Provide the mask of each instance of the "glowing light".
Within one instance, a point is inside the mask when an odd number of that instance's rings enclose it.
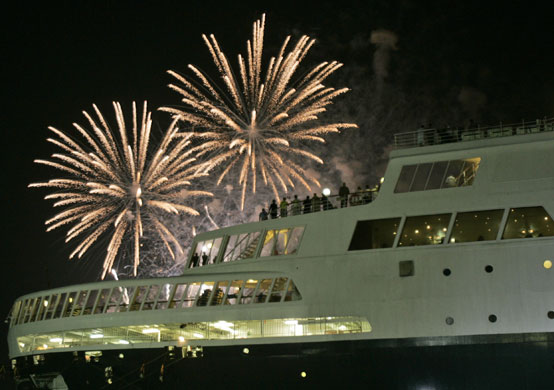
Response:
[[[48,306],[48,300],[44,300],[46,301],[43,301],[43,306],[46,307]]]
[[[104,337],[104,335],[102,334],[96,333],[98,334],[91,334],[89,337],[92,339],[99,339]]]
[[[384,181],[384,177],[381,177],[380,180],[381,185]]]
[[[552,266],[552,261],[550,260],[545,260],[543,264],[544,268],[546,269],[550,269]]]
[[[442,231],[445,232],[447,231],[447,228],[443,228]]]
[[[321,63],[294,82],[293,76],[315,40],[303,35],[292,48],[287,49],[290,37],[286,38],[277,56],[270,59],[265,76],[262,72],[262,61],[265,21],[265,15],[253,24],[253,38],[247,42],[248,53],[245,57],[238,55],[239,72],[235,71],[213,35],[202,37],[219,72],[221,85],[217,85],[194,65],[187,66],[195,77],[183,76],[173,71],[168,72],[179,81],[168,86],[181,95],[184,108],[165,107],[160,109],[172,114],[183,123],[192,127],[192,133],[202,142],[193,149],[205,160],[201,171],[208,172],[219,167],[225,167],[219,171],[218,184],[235,168],[238,172],[238,182],[242,187],[241,210],[244,206],[245,193],[249,180],[255,193],[259,174],[265,185],[271,188],[276,198],[280,198],[277,189],[278,185],[284,193],[295,186],[293,181],[299,182],[311,193],[309,181],[320,187],[318,180],[294,161],[293,157],[300,157],[322,164],[322,159],[304,148],[304,144],[314,142],[325,143],[323,136],[330,133],[339,133],[341,129],[358,127],[349,123],[318,123],[319,117],[337,96],[347,92],[347,88],[337,89],[323,85],[324,81],[343,64],[334,61]]]
[[[53,343],[60,343],[64,340],[61,338],[57,337],[55,338],[50,338],[49,341]]]
[[[204,335],[199,333],[193,333],[193,336],[196,338],[204,338]]]
[[[302,371],[300,375],[302,378],[306,378],[307,374],[305,371]]]
[[[145,334],[160,333],[160,329],[154,328],[146,328],[148,329],[144,329],[143,328],[142,333]]]
[[[341,331],[343,331],[347,330],[347,327],[344,325],[340,325],[338,329]]]
[[[286,320],[283,322],[287,325],[297,325],[298,323],[298,321],[296,320]]]
[[[102,279],[111,270],[121,245],[129,242],[133,249],[131,258],[135,277],[140,260],[140,242],[146,230],[158,236],[164,244],[171,257],[175,258],[174,250],[182,255],[183,249],[174,235],[159,217],[164,214],[181,214],[198,215],[197,211],[182,204],[185,197],[212,194],[202,191],[185,191],[192,179],[205,175],[192,165],[195,160],[189,147],[192,135],[177,137],[176,120],[169,126],[156,150],[149,150],[152,120],[145,101],[142,115],[138,115],[135,103],[133,103],[133,113],[132,136],[129,137],[121,105],[115,101],[113,104],[117,120],[119,137],[110,128],[97,107],[93,105],[96,117],[83,112],[92,130],[87,130],[78,124],[74,124],[78,137],[72,137],[52,127],[48,128],[58,137],[47,139],[63,151],[52,155],[52,160],[35,160],[35,162],[55,168],[63,172],[66,177],[29,185],[29,187],[47,187],[55,191],[44,198],[55,200],[54,207],[63,207],[63,211],[46,221],[48,231],[64,226],[69,226],[66,236],[66,243],[81,236],[81,240],[69,257],[81,258],[90,247],[102,237],[110,235],[103,264]]]
[[[322,195],[328,196],[332,193],[331,192],[329,188],[324,188],[322,192],[324,194]]]
[[[129,341],[121,339],[117,341],[119,342],[117,343],[127,345],[129,344]]]
[[[419,230],[417,229],[416,228],[414,232],[417,234],[419,234]]]
[[[245,354],[249,354],[250,350],[249,352],[249,348],[243,348],[243,353]]]
[[[182,343],[186,340],[185,339],[183,336],[179,336],[178,339],[179,342]]]

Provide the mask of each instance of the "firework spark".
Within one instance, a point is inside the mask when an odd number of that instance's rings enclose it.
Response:
[[[189,147],[190,137],[174,137],[178,130],[175,119],[165,133],[158,147],[153,151],[149,150],[150,135],[152,123],[151,114],[144,103],[142,115],[138,118],[136,105],[133,101],[133,118],[130,141],[121,105],[114,101],[114,106],[119,136],[111,131],[101,112],[93,105],[96,118],[83,111],[91,130],[74,123],[79,139],[74,138],[55,128],[49,127],[56,137],[48,138],[49,142],[60,148],[63,152],[52,154],[52,160],[34,160],[38,163],[53,167],[65,173],[68,177],[32,184],[28,187],[46,187],[56,190],[44,198],[55,200],[54,207],[64,207],[63,211],[46,221],[48,231],[67,225],[71,226],[66,235],[66,243],[80,236],[80,241],[69,257],[80,257],[104,234],[111,235],[103,265],[102,278],[111,270],[122,243],[129,239],[133,248],[133,267],[135,276],[140,260],[140,246],[145,230],[159,236],[170,254],[175,259],[174,247],[180,255],[183,249],[171,230],[163,223],[163,215],[168,213],[198,215],[196,210],[181,203],[188,196],[212,195],[204,191],[190,191],[186,189],[193,178],[204,175],[192,164],[195,160]]]
[[[203,37],[219,72],[224,88],[219,87],[194,65],[188,66],[196,78],[184,77],[173,71],[168,72],[179,81],[179,85],[169,84],[170,88],[179,93],[186,108],[178,109],[167,107],[160,108],[193,128],[194,135],[203,141],[193,149],[205,160],[202,167],[206,173],[226,163],[217,180],[218,185],[234,167],[238,168],[239,183],[242,187],[241,207],[242,209],[249,176],[255,193],[257,176],[261,174],[264,184],[270,186],[274,194],[278,197],[277,185],[286,193],[289,187],[294,188],[294,181],[300,182],[310,192],[309,180],[319,186],[319,182],[295,162],[295,157],[306,158],[321,164],[322,159],[305,149],[305,144],[311,142],[325,143],[323,135],[338,132],[342,129],[358,127],[354,124],[344,123],[319,123],[318,118],[335,97],[348,91],[348,88],[337,89],[323,85],[324,80],[343,65],[335,61],[319,64],[297,81],[293,81],[294,73],[316,40],[303,35],[292,48],[288,49],[290,36],[286,38],[277,56],[271,58],[264,77],[262,73],[262,58],[265,21],[265,15],[253,24],[253,38],[247,42],[247,57],[238,56],[240,78],[236,77],[217,41],[213,35]]]

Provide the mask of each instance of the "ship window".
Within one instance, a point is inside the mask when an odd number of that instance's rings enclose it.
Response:
[[[130,305],[129,311],[136,311],[140,310],[140,307],[145,297],[148,292],[148,286],[140,286],[138,287],[137,287],[132,301]]]
[[[171,292],[172,284],[164,284],[160,290],[157,302],[155,308],[156,309],[166,309],[168,306],[168,302],[169,296]]]
[[[42,310],[42,302],[44,301],[45,297],[39,297],[33,302],[31,302],[30,311],[30,316],[29,321],[31,322],[38,321],[39,314]]]
[[[293,254],[297,252],[302,234],[304,229],[303,227],[294,227],[296,228],[291,228],[276,230],[268,230],[265,235],[264,240],[264,244],[260,256],[263,257],[269,256]]]
[[[208,303],[210,299],[213,289],[214,282],[204,282],[201,287],[201,291],[197,302],[197,306],[207,306]]]
[[[241,291],[241,289],[244,283],[244,281],[240,280],[234,280],[231,284],[225,300],[225,304],[228,305],[233,305],[237,303],[237,300]]]
[[[358,221],[348,250],[358,250],[384,248],[392,248],[400,222],[400,218],[391,218],[389,219],[368,220],[362,221]]]
[[[45,314],[44,317],[45,320],[51,319],[58,300],[59,298],[59,294],[52,294],[51,298],[48,301]]]
[[[302,299],[300,293],[294,284],[292,280],[290,280],[286,295],[284,300],[287,301],[294,301]]]
[[[88,290],[83,290],[85,291],[82,291],[77,295],[75,304],[71,313],[71,316],[79,316],[82,312],[84,307],[88,292]]]
[[[435,215],[408,217],[405,222],[400,241],[398,246],[407,246],[432,245],[441,244],[444,240],[451,216],[451,214],[437,214]]]
[[[260,232],[252,232],[250,233],[244,233],[230,236],[226,249],[223,260],[223,262],[229,262],[237,260],[250,258],[254,257],[258,244],[260,237]]]
[[[190,267],[207,265],[210,264],[214,264],[217,260],[218,255],[220,246],[221,246],[222,239],[220,236],[219,238],[202,241],[197,243],[193,252],[193,257],[194,255],[198,256],[198,264],[195,264],[191,261]]]
[[[100,294],[95,308],[94,309],[94,314],[99,314],[103,313],[105,305],[106,305],[107,301],[110,291],[109,289],[104,289],[100,291]]]
[[[151,285],[148,293],[144,302],[143,302],[141,310],[149,310],[153,309],[154,304],[159,292],[159,285]]]
[[[175,291],[172,298],[170,303],[169,308],[180,308],[180,304],[184,294],[186,290],[187,285],[185,284],[178,284],[175,289]]]
[[[500,210],[493,210],[470,212],[458,213],[455,220],[452,233],[450,237],[450,243],[455,243],[481,241],[495,240],[499,229],[503,214],[503,210],[499,209]]]
[[[98,295],[98,290],[93,290],[89,292],[89,293],[84,306],[84,310],[83,314],[87,315],[92,313],[93,307],[95,302]]]
[[[249,279],[245,283],[241,298],[240,299],[240,304],[248,304],[252,302],[252,298],[257,286],[258,282],[258,281],[253,279]]]
[[[109,313],[115,312],[120,301],[122,296],[123,290],[121,287],[114,287],[111,292],[111,294],[109,297],[108,302],[104,311],[104,312]],[[70,307],[69,305],[68,308]]]
[[[189,285],[189,286],[185,294],[184,295],[182,307],[188,307],[193,306],[197,296],[198,295],[200,291],[201,283],[199,282],[194,282]]]
[[[480,163],[481,158],[472,158],[470,159],[443,161],[403,166],[394,192],[397,193],[410,192],[443,188],[449,188],[466,186],[470,186],[473,182]]]
[[[268,292],[271,286],[272,280],[273,279],[263,279],[260,283],[258,289],[256,293],[256,299],[253,301],[256,303],[265,303],[267,299],[268,295]]]
[[[279,302],[281,301],[287,287],[288,278],[280,277],[282,278],[276,278],[271,293],[270,297],[269,302]]]
[[[554,227],[552,217],[547,213],[543,207],[527,207],[523,208],[516,208],[510,209],[507,222],[503,234],[503,239],[530,238],[554,236]]]
[[[229,282],[227,281],[221,281],[216,283],[213,296],[211,300],[210,305],[213,306],[221,305],[227,289]]]
[[[128,287],[124,287],[122,293],[121,299],[119,305],[117,309],[118,312],[127,312],[128,310],[131,299],[134,295],[134,294],[136,287],[132,286]]]

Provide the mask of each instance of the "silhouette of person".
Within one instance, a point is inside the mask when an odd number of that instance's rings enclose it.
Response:
[[[202,253],[202,265],[204,266],[208,264],[209,258],[203,251]]]
[[[297,195],[294,195],[294,198],[291,203],[291,212],[293,216],[296,215],[300,215],[302,206],[299,200],[298,199]]]
[[[198,253],[194,253],[191,260],[191,264],[190,266],[191,268],[196,267],[198,267],[199,261],[199,257]]]
[[[264,209],[266,208],[262,208],[262,210],[259,214],[259,219],[260,221],[267,220],[268,220],[268,212]]]
[[[308,195],[304,201],[303,202],[303,213],[306,214],[311,212],[311,208],[312,204],[311,200]]]
[[[321,204],[320,199],[315,192],[312,198],[312,212],[317,212],[321,211]]]
[[[284,197],[280,204],[280,218],[287,217],[288,213],[288,208],[289,204],[286,199],[286,197]]]
[[[339,189],[339,195],[341,204],[341,208],[347,207],[348,196],[349,194],[350,193],[348,188],[344,182],[341,187]]]
[[[276,202],[275,198],[270,205],[269,208],[269,212],[271,219],[276,219],[277,217],[278,211],[278,207],[276,203]]]

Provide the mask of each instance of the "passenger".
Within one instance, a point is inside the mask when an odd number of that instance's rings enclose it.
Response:
[[[202,264],[203,266],[207,265],[209,261],[209,257],[203,252],[202,253]]]
[[[259,214],[259,219],[260,221],[267,220],[268,220],[268,214],[266,210],[264,209],[266,208],[262,208],[262,210]]]
[[[269,212],[271,219],[276,219],[278,214],[278,207],[276,203],[276,202],[275,198],[270,205],[269,208]]]
[[[424,139],[425,129],[424,125],[421,125],[419,129],[417,131],[417,146],[423,146],[424,144]]]
[[[294,198],[291,203],[291,212],[293,216],[302,214],[301,213],[302,206],[296,194],[295,196],[294,194]]]
[[[343,183],[339,190],[339,195],[341,203],[341,208],[347,207],[348,196],[349,194],[350,193],[348,188],[345,183]]]
[[[283,197],[283,199],[280,204],[280,217],[282,218],[287,217],[288,213],[288,208],[289,204],[286,199],[286,197]]]
[[[194,253],[192,257],[190,266],[191,268],[196,267],[198,267],[199,263],[199,257],[198,253]]]
[[[312,199],[312,212],[317,212],[321,211],[321,203],[320,199],[315,192]]]
[[[362,193],[362,191],[361,187],[358,186],[356,192],[352,194],[351,198],[350,199],[350,204],[351,206],[355,206],[361,204],[360,198]]]
[[[326,211],[330,209],[330,205],[331,206],[329,201],[325,194],[322,194],[321,199],[322,206],[324,211]]]
[[[311,208],[312,204],[311,200],[308,195],[306,198],[303,202],[303,213],[306,214],[311,212]]]

